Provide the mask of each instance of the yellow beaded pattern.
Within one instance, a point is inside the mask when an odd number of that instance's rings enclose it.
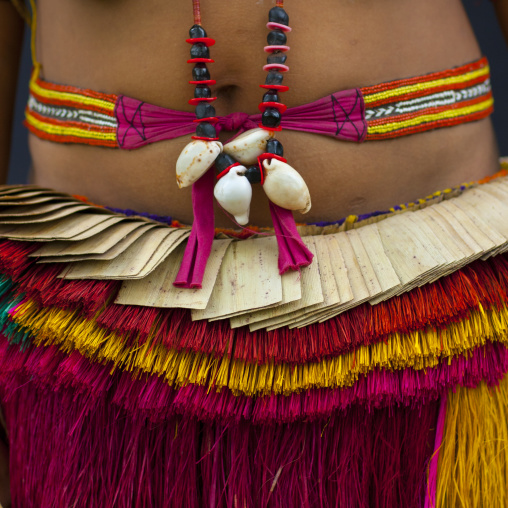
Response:
[[[441,127],[451,126],[484,118],[493,112],[493,101],[490,84],[490,71],[486,57],[475,62],[453,69],[419,77],[395,81],[361,89],[365,105],[365,118],[367,122],[367,133],[366,140],[377,140],[397,137]]]

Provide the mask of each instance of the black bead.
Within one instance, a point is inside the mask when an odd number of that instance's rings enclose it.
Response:
[[[211,89],[208,87],[196,86],[194,93],[194,97],[197,98],[210,98],[211,96]]]
[[[275,108],[266,108],[262,115],[262,125],[268,127],[279,127],[281,120],[281,113]]]
[[[193,68],[192,72],[193,80],[196,81],[201,81],[208,80],[210,79],[210,75],[208,70],[205,64],[198,64]]]
[[[217,157],[214,164],[219,173],[223,171],[230,166],[236,162],[230,155],[224,153],[220,153]]]
[[[263,96],[262,102],[279,102],[279,97],[275,90],[271,90],[266,93]]]
[[[251,184],[256,184],[261,182],[261,173],[258,165],[249,167],[245,173],[245,176]]]
[[[205,30],[199,25],[193,25],[189,31],[190,38],[202,38],[207,37],[207,34]]]
[[[209,58],[210,56],[209,49],[205,44],[201,43],[195,43],[197,44],[193,44],[191,48],[190,53],[191,58]]]
[[[206,102],[200,102],[196,107],[195,111],[196,117],[197,119],[201,119],[206,118],[215,117],[216,113],[215,108]]]
[[[287,56],[285,53],[279,52],[275,52],[268,56],[267,61],[268,64],[285,64],[286,60],[287,60]]]
[[[281,24],[288,26],[289,20],[288,14],[286,12],[283,8],[279,7],[273,7],[269,12],[269,21]]]
[[[200,137],[211,138],[216,138],[217,136],[216,130],[214,126],[208,122],[200,122],[197,127],[196,130],[196,135]]]
[[[284,32],[277,30],[273,30],[268,34],[267,39],[267,41],[269,45],[285,45],[287,41],[287,38]]]
[[[280,156],[281,157],[283,157],[284,150],[283,152],[283,146],[278,140],[274,139],[270,139],[267,143],[265,152],[273,154]]]
[[[281,85],[283,80],[283,76],[281,73],[274,71],[269,71],[266,77],[265,84],[268,85]]]

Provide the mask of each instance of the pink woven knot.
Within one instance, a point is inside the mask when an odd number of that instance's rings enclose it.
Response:
[[[218,124],[222,129],[226,131],[230,131],[245,130],[257,127],[256,123],[250,119],[248,114],[243,112],[235,112],[228,115],[219,118]]]

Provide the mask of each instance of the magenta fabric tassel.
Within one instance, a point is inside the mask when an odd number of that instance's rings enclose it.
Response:
[[[207,261],[211,251],[215,231],[214,220],[213,195],[213,190],[215,179],[215,172],[213,166],[198,180],[192,185],[192,197],[194,220],[190,237],[187,244],[182,262],[177,276],[173,284],[178,287],[189,288],[201,288]]]
[[[279,273],[282,274],[289,270],[297,270],[302,267],[307,266],[312,262],[313,256],[312,252],[308,249],[302,240],[297,230],[292,211],[283,208],[270,202],[269,205],[278,244],[279,255],[278,262]]]

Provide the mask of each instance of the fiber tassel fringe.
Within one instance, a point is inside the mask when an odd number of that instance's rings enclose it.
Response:
[[[455,393],[450,393],[448,398],[443,443],[439,456],[438,476],[436,500],[436,507],[453,507],[457,506],[472,507],[506,508],[508,502],[508,375],[500,384],[499,388],[493,389],[482,383],[478,388],[471,390],[459,387]]]
[[[255,507],[307,507],[336,506],[374,508],[421,507],[425,493],[425,475],[426,465],[433,450],[437,404],[431,403],[417,410],[403,409],[377,410],[370,413],[360,408],[353,408],[345,415],[332,416],[327,422],[284,424],[257,426],[247,422],[229,425],[200,423],[194,418],[173,417],[155,426],[139,415],[133,416],[115,406],[107,396],[97,397],[90,412],[83,412],[83,396],[49,390],[28,382],[11,393],[3,405],[11,444],[10,467],[13,505],[25,508],[84,506],[123,508],[165,507],[196,508],[206,506],[218,508]]]
[[[0,336],[0,383],[8,395],[30,380],[45,389],[80,394],[86,403],[82,410],[86,413],[92,409],[96,399],[108,392],[112,402],[132,415],[141,414],[153,423],[160,423],[178,414],[208,422],[238,423],[248,421],[258,424],[289,423],[299,421],[326,421],[333,412],[346,412],[353,406],[362,406],[368,411],[396,406],[418,408],[433,401],[458,385],[474,388],[482,381],[495,387],[508,369],[508,350],[499,344],[477,349],[468,357],[460,356],[426,371],[407,369],[397,372],[377,370],[366,376],[361,376],[351,388],[335,389],[316,389],[287,396],[273,395],[255,398],[233,395],[229,389],[214,390],[196,384],[174,389],[157,376],[142,376],[134,378],[131,373],[115,370],[111,363],[103,364],[93,363],[77,352],[65,355],[52,346],[46,347],[25,346],[23,351]]]
[[[44,306],[54,306],[75,311],[89,318],[94,317],[99,325],[112,331],[139,336],[141,342],[145,341],[151,331],[156,342],[165,344],[169,348],[189,350],[219,356],[233,353],[237,359],[255,363],[282,362],[290,364],[317,361],[384,340],[392,333],[406,333],[427,327],[443,328],[466,317],[471,310],[501,308],[508,300],[508,262],[503,254],[485,261],[478,261],[451,275],[375,306],[364,304],[324,323],[291,330],[286,327],[270,332],[260,330],[250,333],[247,327],[232,330],[226,320],[215,322],[193,322],[188,311],[177,309],[154,309],[142,307],[117,305],[112,303],[120,286],[119,281],[74,281],[58,279],[59,268],[49,265],[36,265],[32,259],[26,257],[30,252],[22,242],[0,242],[0,267],[15,283],[13,291],[18,295],[23,294]]]
[[[141,344],[136,338],[123,336],[98,327],[95,322],[80,318],[76,313],[55,308],[39,308],[36,303],[29,301],[17,305],[8,312],[12,322],[8,322],[4,332],[11,341],[19,343],[28,339],[36,345],[57,345],[61,351],[68,353],[76,350],[94,362],[112,362],[115,367],[138,374],[160,374],[170,385],[183,386],[192,383],[215,389],[228,388],[236,395],[261,396],[276,394],[289,395],[293,393],[314,388],[335,388],[353,385],[361,375],[371,372],[378,368],[393,370],[409,368],[420,370],[437,366],[443,359],[470,353],[476,348],[490,342],[508,345],[508,309],[473,312],[468,320],[450,324],[448,328],[438,331],[430,329],[405,335],[394,334],[385,342],[381,342],[369,347],[363,347],[344,355],[323,360],[296,365],[267,363],[257,364],[236,360],[226,354],[218,359],[215,355],[174,350],[148,340]]]
[[[427,491],[425,501],[424,508],[431,508],[435,507],[437,483],[437,469],[439,460],[439,456],[443,440],[444,426],[446,417],[447,395],[446,393],[441,396],[440,401],[436,429],[434,451],[429,464],[428,473]]]

